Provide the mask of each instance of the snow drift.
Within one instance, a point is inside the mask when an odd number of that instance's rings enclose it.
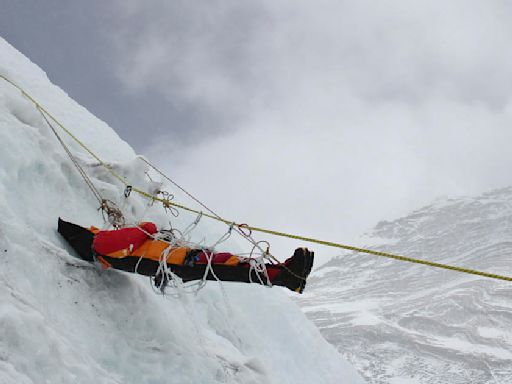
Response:
[[[256,383],[361,383],[359,376],[321,336],[317,330],[279,288],[270,289],[256,285],[224,284],[224,292],[217,283],[211,283],[196,296],[179,295],[165,298],[153,293],[147,278],[114,271],[103,271],[72,256],[72,252],[55,231],[58,216],[82,225],[103,225],[96,201],[76,171],[37,110],[15,88],[0,80],[0,285],[0,383],[11,383]],[[135,152],[108,127],[71,99],[59,88],[51,84],[43,72],[4,40],[0,39],[0,72],[24,88],[102,158],[139,187],[149,189],[153,187],[144,174],[146,169],[136,158]],[[135,196],[123,200],[123,187],[72,141],[64,139],[105,197],[120,203],[129,220],[143,219],[165,224],[169,219],[158,206],[148,207],[146,201]],[[207,233],[213,238],[216,230]]]

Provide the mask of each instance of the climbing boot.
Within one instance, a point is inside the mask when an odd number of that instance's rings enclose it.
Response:
[[[281,266],[281,272],[278,279],[280,283],[277,285],[282,285],[295,292],[302,293],[306,284],[306,280],[312,268],[314,259],[314,252],[310,251],[306,248],[297,248],[295,251],[293,256],[285,261]]]

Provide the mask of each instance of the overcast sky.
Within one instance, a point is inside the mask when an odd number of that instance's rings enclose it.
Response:
[[[381,220],[397,218],[441,196],[473,195],[490,189],[512,185],[512,49],[512,4],[508,1],[357,0],[273,1],[214,0],[206,1],[73,1],[1,0],[0,34],[45,70],[52,81],[112,127],[140,153],[144,153],[223,215],[238,221],[340,242],[357,242],[357,236]],[[275,240],[278,253],[290,253],[296,242]],[[329,257],[337,251],[313,247]]]

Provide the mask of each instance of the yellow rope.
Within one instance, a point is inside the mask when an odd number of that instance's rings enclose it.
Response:
[[[379,256],[392,259],[435,267],[480,276],[507,281],[512,281],[512,277],[504,276],[461,267],[453,266],[429,261],[420,259],[414,258],[378,251],[341,244],[333,242],[320,240],[271,230],[248,226],[251,230],[273,235],[283,237],[315,243],[331,247],[339,248],[351,251]]]
[[[247,229],[276,236],[309,242],[331,247],[388,258],[396,260],[425,265],[432,267],[439,268],[505,281],[512,281],[512,277],[489,273],[472,269],[455,266],[414,258],[378,251],[346,245],[338,243],[316,239],[262,228],[243,225]],[[126,186],[130,185],[123,177],[119,175],[107,164],[103,161],[82,142],[66,128],[53,116],[33,98],[19,86],[0,73],[0,77],[15,87],[29,100],[38,108],[45,113],[63,130],[117,179]],[[186,211],[204,216],[230,225],[234,224],[234,222],[190,208],[185,206],[150,194],[136,187],[132,187],[132,190],[144,197],[154,201],[159,201],[166,207],[172,206]]]
[[[83,143],[71,132],[64,126],[51,114],[30,95],[23,89],[15,83],[0,73],[0,77],[19,90],[22,94],[24,96],[34,104],[37,108],[45,113],[49,117],[64,131],[76,142],[86,151],[94,158],[106,169],[115,177],[124,184],[127,185],[126,180],[113,171],[109,165],[105,163]]]

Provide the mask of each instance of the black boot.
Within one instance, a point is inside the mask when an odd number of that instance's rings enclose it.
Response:
[[[293,256],[287,260],[281,266],[281,272],[276,280],[275,284],[284,286],[293,291],[298,293],[302,293],[305,287],[307,278],[312,269],[314,258],[314,252],[310,251],[306,248],[297,248],[295,251]]]

